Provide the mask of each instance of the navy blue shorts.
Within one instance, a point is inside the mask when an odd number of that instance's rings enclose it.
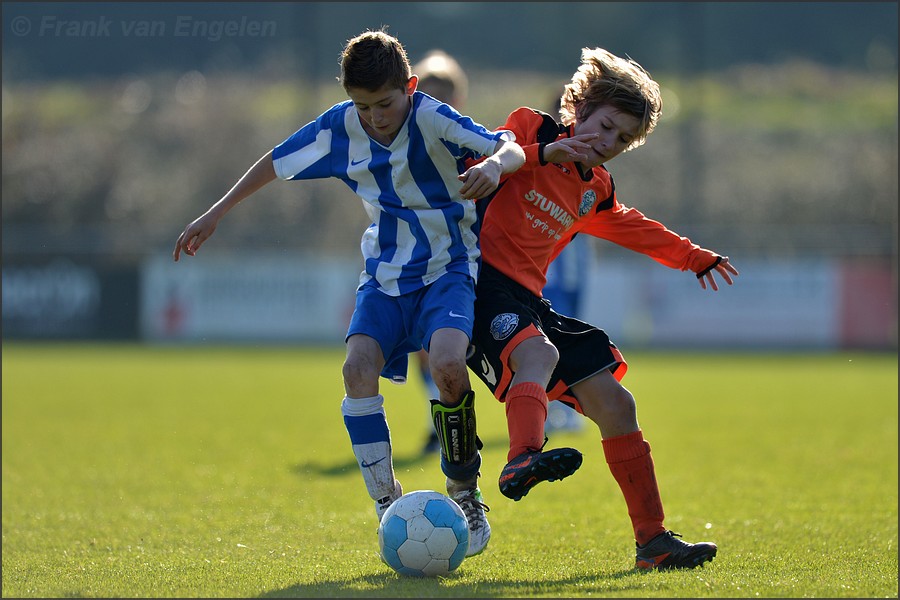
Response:
[[[416,291],[398,296],[390,296],[378,290],[375,284],[365,284],[357,290],[356,303],[346,338],[356,334],[364,334],[378,341],[386,362],[381,375],[395,383],[405,383],[408,364],[408,354],[424,348],[428,350],[433,332],[443,328],[461,329],[471,341],[474,319],[474,303],[475,299],[474,282],[469,275],[449,271],[432,283]]]

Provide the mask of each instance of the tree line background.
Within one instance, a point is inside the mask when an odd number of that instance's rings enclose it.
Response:
[[[3,255],[90,254],[128,263],[170,250],[184,225],[218,199],[257,158],[345,95],[337,82],[339,53],[348,37],[385,26],[404,43],[413,62],[434,47],[456,55],[471,80],[465,113],[494,128],[518,105],[548,110],[579,63],[581,47],[600,46],[635,59],[651,72],[663,87],[664,119],[645,145],[610,162],[620,200],[705,246],[738,257],[871,257],[897,260],[897,3],[577,3],[555,2],[503,3],[414,2],[410,3],[3,3],[2,174]],[[273,183],[225,218],[210,252],[264,250],[357,255],[359,234],[368,225],[358,200],[340,181]],[[613,255],[616,249],[599,243],[596,251]]]

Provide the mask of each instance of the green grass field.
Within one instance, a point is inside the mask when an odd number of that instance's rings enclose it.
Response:
[[[634,543],[624,502],[605,464],[597,429],[552,436],[548,446],[573,445],[585,454],[584,466],[567,480],[539,485],[520,503],[501,497],[495,481],[507,455],[503,409],[476,380],[480,435],[485,442],[482,485],[494,534],[486,553],[466,560],[449,578],[415,580],[396,575],[378,559],[374,511],[357,470],[340,413],[342,348],[162,347],[4,343],[2,358],[2,595],[6,597],[898,597],[898,377],[897,354],[704,354],[626,353],[631,368],[624,382],[637,398],[639,421],[652,446],[669,526],[690,541],[711,540],[720,545],[717,559],[699,570],[646,574],[633,571]],[[418,457],[428,419],[422,388],[416,378],[406,386],[383,385],[395,448],[395,466],[406,491],[444,487],[437,460]]]

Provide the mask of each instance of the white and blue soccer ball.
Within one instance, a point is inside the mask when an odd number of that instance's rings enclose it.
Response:
[[[378,531],[378,538],[381,555],[385,563],[401,575],[422,577],[446,575],[458,568],[466,556],[469,535],[467,520],[461,508],[448,496],[429,490],[408,492],[392,503],[383,516]]]

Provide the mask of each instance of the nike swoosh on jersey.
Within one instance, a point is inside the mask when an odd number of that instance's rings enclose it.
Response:
[[[451,310],[450,312],[449,310],[449,316],[456,318],[466,318],[466,316],[462,314],[458,314]]]
[[[366,158],[363,158],[365,159],[357,160],[351,160],[350,166],[355,166],[367,161],[368,160],[370,159]]]

